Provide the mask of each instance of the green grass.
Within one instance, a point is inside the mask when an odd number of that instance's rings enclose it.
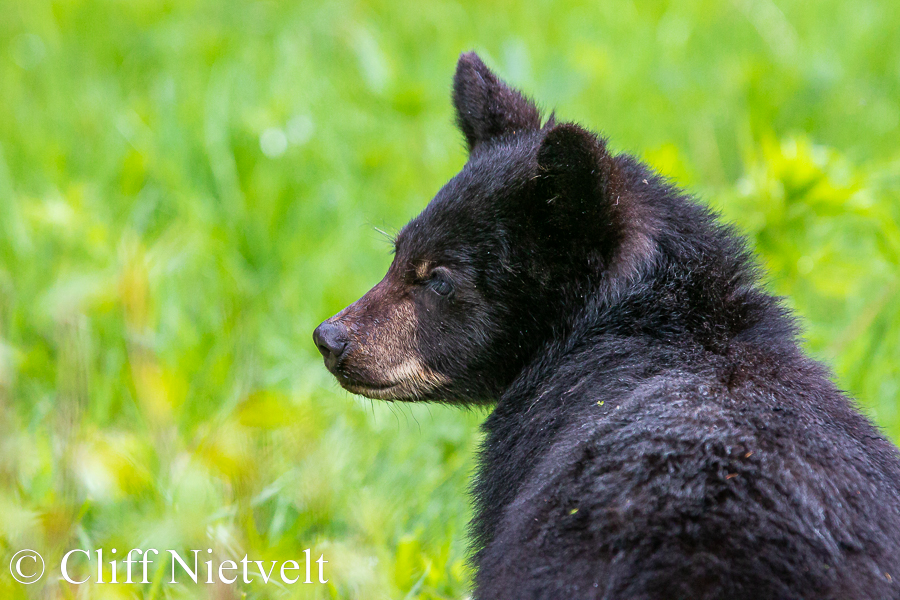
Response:
[[[342,393],[323,368],[310,337],[313,327],[377,283],[391,258],[383,235],[402,226],[466,160],[461,138],[452,125],[449,85],[458,52],[476,48],[489,64],[544,105],[609,135],[613,147],[640,155],[718,208],[750,235],[770,271],[772,289],[787,296],[805,322],[809,350],[834,367],[838,380],[895,439],[900,438],[900,187],[900,6],[893,0],[631,2],[246,2],[202,0],[5,0],[0,3],[0,592],[3,598],[238,598],[463,598],[467,592],[465,525],[470,514],[465,494],[482,415],[435,407],[371,403]],[[70,548],[213,549],[219,558],[300,559],[305,548],[326,556],[329,585],[262,586],[66,586],[57,581],[59,557]],[[5,572],[10,555],[21,547],[39,549],[51,570],[38,585],[20,586]]]

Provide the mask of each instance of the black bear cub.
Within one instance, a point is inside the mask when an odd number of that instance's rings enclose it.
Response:
[[[496,405],[483,426],[486,432],[474,494],[476,513],[472,527],[475,599],[835,599],[900,599],[900,454],[830,381],[829,371],[802,353],[792,315],[760,284],[760,272],[740,235],[634,157],[610,154],[603,139],[576,124],[542,119],[534,103],[498,79],[474,53],[461,55],[453,83],[453,103],[469,149],[468,163],[397,236],[395,258],[383,280],[356,302],[320,325],[313,336],[327,366],[346,390],[377,399]]]

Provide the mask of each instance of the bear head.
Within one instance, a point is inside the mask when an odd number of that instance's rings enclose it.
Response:
[[[320,325],[313,334],[326,365],[346,390],[372,398],[477,403],[494,401],[546,343],[559,338],[587,298],[633,271],[634,256],[648,250],[648,238],[632,224],[640,222],[626,185],[627,166],[609,153],[602,138],[572,123],[556,123],[553,116],[544,124],[535,104],[500,80],[473,52],[461,55],[453,82],[453,99],[457,121],[470,151],[466,165],[396,237],[394,259],[382,281],[361,298]]]

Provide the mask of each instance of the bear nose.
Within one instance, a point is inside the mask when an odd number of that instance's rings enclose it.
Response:
[[[324,358],[326,367],[332,371],[341,358],[348,345],[349,339],[346,327],[341,324],[326,321],[319,325],[315,330],[313,334],[314,341],[317,347]]]

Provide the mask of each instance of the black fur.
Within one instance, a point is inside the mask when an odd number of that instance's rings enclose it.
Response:
[[[398,236],[396,258],[386,279],[407,281],[403,294],[415,299],[418,352],[425,365],[448,380],[444,386],[407,399],[497,403],[487,422],[474,494],[476,509],[473,530],[476,599],[900,599],[900,454],[833,384],[826,369],[801,353],[790,313],[760,285],[760,274],[742,239],[708,211],[631,157],[610,155],[602,139],[573,124],[542,124],[535,106],[496,78],[473,53],[460,58],[453,93],[460,126],[472,151],[467,165]],[[454,287],[450,295],[435,295],[425,282],[404,276],[424,261],[444,267]]]

